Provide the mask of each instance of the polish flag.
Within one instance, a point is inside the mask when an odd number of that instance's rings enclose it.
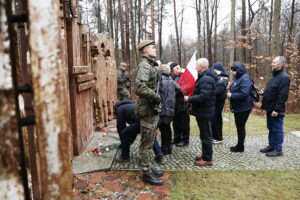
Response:
[[[196,64],[196,51],[191,58],[186,68],[184,73],[183,73],[178,81],[179,86],[180,85],[182,93],[187,96],[192,96],[195,85],[196,79],[197,81],[198,75],[196,68],[195,70]]]

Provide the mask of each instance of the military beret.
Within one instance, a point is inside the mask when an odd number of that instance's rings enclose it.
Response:
[[[155,43],[155,41],[153,40],[144,40],[140,42],[137,47],[138,49],[139,50],[140,50],[145,47],[149,45],[154,45]]]

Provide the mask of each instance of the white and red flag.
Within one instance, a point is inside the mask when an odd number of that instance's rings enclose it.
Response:
[[[181,90],[185,96],[192,96],[195,85],[196,79],[197,81],[198,75],[196,68],[195,70],[196,64],[196,51],[191,58],[186,68],[184,73],[183,73],[178,81],[179,86],[180,84]]]

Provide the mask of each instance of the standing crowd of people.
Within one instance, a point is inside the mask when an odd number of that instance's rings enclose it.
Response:
[[[253,83],[243,62],[234,62],[231,67],[231,73],[235,80],[229,82],[229,76],[221,62],[216,62],[210,67],[209,61],[205,58],[197,59],[195,68],[198,74],[192,96],[187,96],[185,92],[181,90],[178,81],[182,73],[181,66],[174,62],[160,65],[155,61],[157,51],[153,40],[143,40],[138,46],[141,56],[141,61],[137,68],[135,79],[135,92],[138,98],[137,103],[131,100],[128,85],[129,77],[125,74],[127,63],[121,63],[118,72],[118,97],[119,101],[115,106],[117,118],[117,127],[121,142],[121,155],[115,159],[119,162],[130,162],[130,146],[140,132],[141,136],[139,150],[139,159],[143,174],[142,180],[152,185],[161,185],[165,182],[160,178],[164,172],[153,168],[151,164],[152,149],[155,155],[155,162],[164,163],[164,155],[172,154],[172,143],[178,147],[188,146],[190,138],[190,114],[195,116],[199,129],[202,148],[201,154],[195,156],[195,166],[206,166],[213,165],[213,144],[223,143],[223,125],[222,116],[225,100],[229,98],[231,110],[234,114],[238,140],[236,145],[230,148],[230,152],[244,152],[246,132],[245,126],[254,104],[252,95]],[[269,131],[268,145],[259,151],[270,157],[282,156],[283,133],[283,122],[285,110],[285,103],[288,98],[290,79],[284,69],[285,57],[279,56],[272,61],[272,70],[273,76],[266,85],[263,95],[262,109],[266,110],[267,122],[267,127]],[[161,134],[161,147],[156,138],[158,128]],[[171,123],[173,127],[173,141],[172,132]]]

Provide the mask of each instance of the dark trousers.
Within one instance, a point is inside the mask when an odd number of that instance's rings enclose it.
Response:
[[[129,158],[130,154],[130,145],[133,143],[137,136],[140,132],[140,123],[138,122],[130,125],[123,129],[119,135],[120,135],[122,155],[122,157],[127,158]],[[153,147],[153,150],[156,156],[163,155],[162,151],[160,147],[156,138],[155,139]]]
[[[213,139],[221,141],[222,139],[223,141],[223,137],[222,130],[223,124],[222,113],[225,101],[225,100],[223,101],[217,101],[215,107],[215,115],[213,120],[212,121],[212,131]]]
[[[161,134],[161,150],[162,148],[163,152],[167,152],[170,146],[171,146],[172,134],[170,123],[167,124],[162,122],[159,127]]]
[[[196,118],[197,122],[200,132],[200,137],[202,144],[202,152],[203,160],[208,161],[212,161],[213,148],[212,147],[212,137],[211,120],[209,119],[204,119]]]
[[[173,120],[174,139],[174,143],[185,142],[183,143],[189,144],[190,128],[190,117],[188,112],[186,111],[182,111],[180,112],[176,112],[174,117]]]
[[[237,113],[234,113],[235,122],[237,130],[238,139],[238,143],[237,146],[242,147],[244,147],[244,143],[246,134],[245,126],[248,119],[249,115],[251,111],[252,110],[250,110],[246,111]]]

